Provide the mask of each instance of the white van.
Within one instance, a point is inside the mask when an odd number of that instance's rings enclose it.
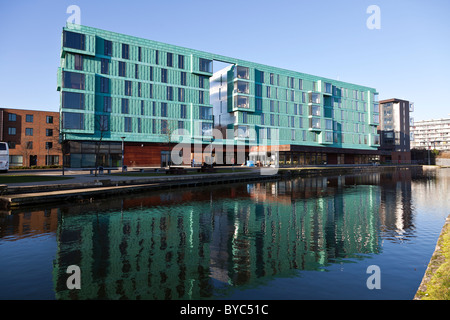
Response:
[[[0,142],[0,171],[5,172],[7,172],[9,169],[9,148],[7,143],[5,142]]]

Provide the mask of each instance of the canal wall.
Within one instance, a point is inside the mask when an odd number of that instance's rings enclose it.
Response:
[[[7,186],[2,192],[2,196],[0,196],[0,208],[4,210],[8,210],[19,207],[32,206],[46,203],[89,200],[111,196],[142,192],[154,190],[170,189],[229,183],[235,183],[251,181],[257,181],[278,179],[280,175],[261,175],[258,170],[251,172],[243,172],[196,175],[175,175],[145,178],[113,179],[93,177],[92,181],[80,183],[52,183],[43,185],[13,186]]]
[[[420,285],[414,297],[414,300],[437,300],[448,299],[449,295],[449,289],[444,285],[449,283],[448,272],[446,274],[441,271],[441,279],[437,279],[431,295],[429,293],[427,289],[433,278],[444,265],[445,263],[448,267],[449,262],[446,256],[450,252],[449,243],[443,239],[450,237],[450,216],[449,214],[442,229],[432,256],[426,270]]]
[[[335,166],[288,168],[280,168],[275,175],[262,175],[259,169],[244,172],[216,173],[189,175],[173,175],[136,178],[132,177],[110,178],[106,175],[99,177],[92,176],[92,180],[81,183],[61,183],[57,182],[39,185],[5,186],[0,197],[0,208],[4,210],[20,207],[38,205],[51,202],[61,202],[89,200],[130,193],[135,193],[161,189],[169,189],[185,187],[193,187],[205,185],[283,179],[298,177],[329,176],[370,173],[371,172],[393,172],[397,170],[406,170],[410,168],[423,167],[416,165],[376,166]]]

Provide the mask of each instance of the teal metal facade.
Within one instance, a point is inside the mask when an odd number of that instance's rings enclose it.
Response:
[[[127,142],[142,142],[161,143],[166,140],[165,133],[178,128],[186,130],[184,135],[171,141],[198,142],[210,143],[213,138],[218,143],[257,145],[263,143],[273,144],[275,130],[279,133],[275,143],[282,145],[292,145],[376,151],[379,145],[377,130],[379,115],[378,93],[372,88],[283,69],[200,51],[84,26],[67,24],[62,35],[61,65],[58,71],[57,90],[61,92],[61,130],[63,141],[101,141],[120,142],[123,136]],[[213,137],[213,128],[221,130],[232,129],[237,132],[231,136]],[[231,64],[225,70],[212,70],[214,60]]]

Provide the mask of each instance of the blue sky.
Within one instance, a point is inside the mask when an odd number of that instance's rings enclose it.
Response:
[[[376,88],[380,94],[380,100],[397,97],[415,102],[414,120],[450,117],[450,102],[446,96],[450,89],[450,0],[419,1],[415,0],[367,0],[275,1],[255,0],[199,1],[195,0],[125,1],[45,1],[20,0],[12,1],[0,0],[0,107],[57,111],[59,98],[56,89],[56,71],[59,65],[61,30],[69,16],[66,12],[68,6],[74,4],[81,8],[81,24],[260,63]],[[365,26],[370,14],[365,12],[369,5],[377,5],[381,11],[381,29],[370,30]]]

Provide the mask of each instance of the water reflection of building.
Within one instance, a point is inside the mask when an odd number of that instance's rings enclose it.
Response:
[[[57,230],[58,218],[58,209],[34,210],[21,212],[16,214],[0,214],[0,239],[13,235],[16,240],[23,237],[32,236],[36,234],[48,233],[52,233]]]
[[[100,202],[88,206],[63,208],[57,234],[58,248],[54,265],[54,282],[57,299],[193,299],[224,295],[238,285],[257,285],[274,277],[291,276],[299,270],[314,270],[341,259],[379,251],[377,232],[380,188],[369,184],[376,184],[378,177],[374,175],[361,178],[338,177],[334,178],[303,179],[205,189],[201,192],[189,191],[155,194],[129,199],[109,201],[110,210],[99,207]],[[70,290],[66,289],[67,267],[74,264],[81,268],[82,290]],[[358,179],[364,179],[365,185],[359,185]]]
[[[402,235],[410,233],[408,231],[414,228],[411,199],[411,184],[413,173],[411,170],[405,169],[391,172],[383,174],[381,178],[381,182],[383,186],[381,190],[380,220],[381,226],[381,231],[385,232],[386,237],[392,240],[406,240]]]

